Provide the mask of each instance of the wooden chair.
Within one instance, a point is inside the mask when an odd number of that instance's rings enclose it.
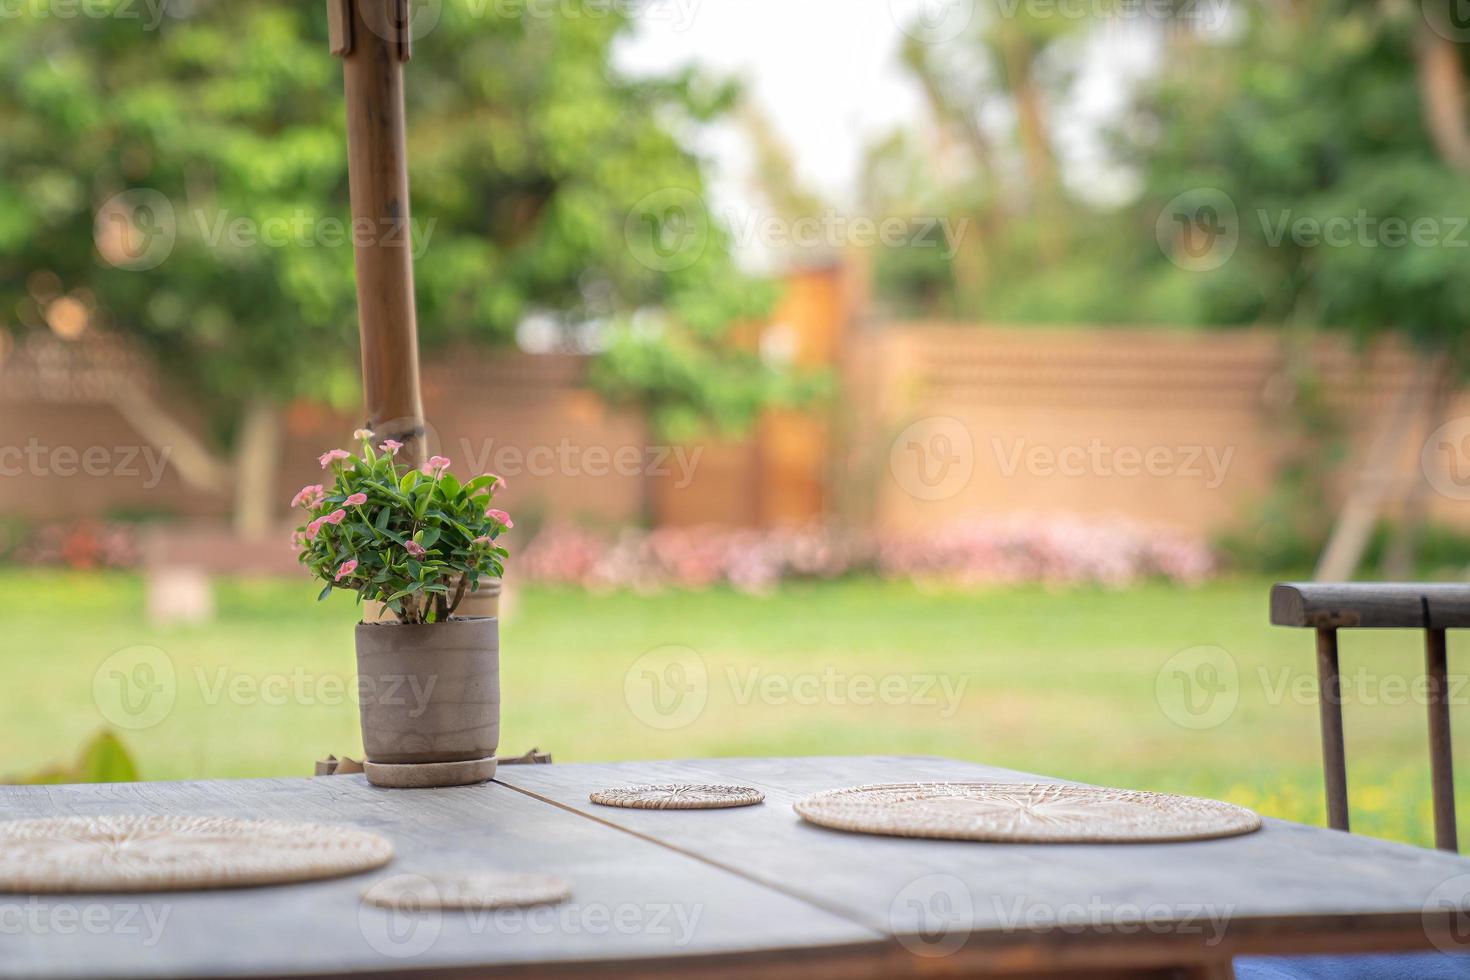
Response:
[[[1339,629],[1372,628],[1421,629],[1425,631],[1429,737],[1431,757],[1436,847],[1453,852],[1458,851],[1452,766],[1446,636],[1447,629],[1470,627],[1470,584],[1315,584],[1288,583],[1275,585],[1271,594],[1271,621],[1274,625],[1316,629],[1320,719],[1328,814],[1331,828],[1349,831],[1349,820],[1337,637]]]

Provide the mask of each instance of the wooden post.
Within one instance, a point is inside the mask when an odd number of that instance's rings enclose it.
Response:
[[[408,0],[328,0],[332,52],[343,58],[349,154],[348,159],[364,391],[368,425],[380,439],[395,439],[405,444],[401,457],[415,466],[425,460],[427,448],[420,390],[403,87],[403,65],[410,55]]]
[[[1319,683],[1319,705],[1323,758],[1329,825],[1336,830],[1349,831],[1349,821],[1338,648],[1336,628],[1319,628],[1317,632],[1317,660]]]
[[[1426,629],[1426,667],[1435,831],[1437,849],[1458,852],[1449,707],[1450,700],[1447,672],[1447,642],[1445,629]]]

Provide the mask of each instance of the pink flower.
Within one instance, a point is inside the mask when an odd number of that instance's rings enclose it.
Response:
[[[507,483],[500,475],[494,475],[491,487],[492,493],[505,491],[508,487]]]
[[[307,539],[314,539],[319,532],[325,518],[318,518],[307,525],[305,534]]]
[[[502,510],[492,508],[486,511],[486,517],[498,522],[508,529],[514,528],[514,524],[509,514]]]
[[[334,449],[322,454],[319,458],[319,462],[324,470],[336,462],[342,461],[350,458],[351,454],[344,450],[340,449]]]
[[[358,560],[352,559],[343,563],[337,570],[335,580],[339,582],[345,577],[351,575],[357,568],[359,564]]]
[[[334,525],[340,525],[347,515],[345,509],[339,509],[320,519],[322,522]]]
[[[348,497],[345,501],[346,506],[360,506],[366,503],[368,498],[365,493],[355,493]]]
[[[420,471],[423,475],[437,478],[444,471],[448,469],[451,464],[451,460],[445,457],[435,455],[422,466]]]
[[[309,508],[315,506],[324,495],[324,489],[321,484],[303,487],[291,500],[291,507],[304,507]]]
[[[390,455],[396,455],[403,447],[404,443],[391,439],[383,441],[379,448],[384,452]]]
[[[475,539],[473,543],[476,545],[487,546],[493,545],[493,539],[489,536],[480,536]]]
[[[366,441],[370,440],[374,437],[374,433],[371,430],[364,428],[354,431],[354,439],[361,441]]]
[[[426,549],[416,542],[412,541],[408,541],[405,548],[410,557],[421,560],[426,556]]]

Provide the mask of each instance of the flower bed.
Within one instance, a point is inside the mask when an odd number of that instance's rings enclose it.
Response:
[[[970,585],[1038,583],[1124,586],[1153,577],[1181,583],[1203,582],[1218,570],[1215,554],[1203,539],[1119,521],[1089,522],[1072,519],[1040,518],[968,523],[933,531],[874,533],[821,524],[797,529],[749,530],[714,527],[629,529],[607,536],[568,526],[547,526],[523,549],[518,577],[525,581],[600,589],[658,590],[668,588],[704,588],[722,583],[747,592],[767,592],[783,581],[868,574],[887,579]]]
[[[1014,584],[1093,584],[1117,588],[1153,578],[1191,585],[1212,578],[1220,569],[1219,559],[1204,539],[1125,522],[1091,522],[1078,519],[1037,518],[965,523],[939,530],[875,533],[819,524],[795,529],[755,530],[715,527],[632,529],[603,534],[567,525],[547,525],[522,549],[515,581],[609,590],[655,591],[674,588],[697,589],[723,585],[753,593],[768,592],[784,581],[861,575],[963,586]],[[41,527],[0,548],[0,557],[22,564],[99,568],[130,568],[140,563],[135,526],[82,522]]]

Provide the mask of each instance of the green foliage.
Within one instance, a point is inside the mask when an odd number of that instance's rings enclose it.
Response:
[[[0,32],[0,128],[0,329],[13,310],[22,328],[42,329],[48,302],[68,294],[93,307],[94,321],[140,338],[227,432],[248,400],[262,393],[279,401],[305,396],[348,407],[357,403],[355,305],[341,64],[327,52],[326,4],[296,0],[200,0],[171,7],[156,25],[137,15],[153,5],[90,3],[86,17],[43,0],[23,5]],[[761,306],[731,261],[725,233],[714,227],[697,260],[672,271],[641,264],[627,237],[628,217],[649,197],[674,186],[704,194],[699,161],[680,145],[678,134],[729,109],[734,90],[695,73],[634,80],[613,69],[610,52],[629,24],[611,8],[594,17],[574,9],[446,0],[436,26],[419,39],[406,76],[420,335],[427,348],[459,340],[505,344],[524,315],[542,310],[613,323],[647,307],[671,314],[662,343],[702,345],[701,381],[737,387],[756,382],[743,367],[724,371],[730,324]],[[128,252],[156,246],[166,255],[156,267],[141,269]],[[607,370],[615,386],[638,396],[642,379]],[[718,400],[690,407],[695,414],[725,406]],[[680,395],[662,388],[660,403]]]
[[[880,252],[875,278],[883,298],[900,313],[949,315],[1013,322],[1240,324],[1293,322],[1347,330],[1360,338],[1398,332],[1423,349],[1461,353],[1470,310],[1470,178],[1442,157],[1429,131],[1418,63],[1426,39],[1435,40],[1426,16],[1449,24],[1446,1],[1363,4],[1345,0],[1308,0],[1290,5],[1246,0],[1229,5],[1232,29],[1200,34],[1188,25],[1198,6],[1179,4],[1180,22],[1164,34],[1162,65],[1110,136],[1113,162],[1137,179],[1141,192],[1115,207],[1093,203],[1064,181],[1061,212],[1042,195],[1045,153],[1027,145],[1019,126],[1028,105],[1048,116],[1046,152],[1054,148],[1057,115],[1069,102],[1082,52],[1063,28],[1083,26],[1076,19],[983,13],[971,35],[947,47],[919,45],[907,58],[952,146],[969,149],[968,171],[940,170],[915,146],[895,137],[874,148],[869,161],[873,199],[886,211],[974,215],[974,231],[951,263],[907,249]],[[1229,260],[1198,267],[1176,265],[1157,239],[1177,198],[1209,189],[1224,196],[1221,227],[1239,236]],[[1462,99],[1464,44],[1455,44],[1449,57],[1461,73],[1452,96]]]
[[[1419,3],[1358,4],[1345,0],[1312,0],[1284,13],[1278,4],[1236,4],[1245,26],[1230,43],[1194,43],[1178,53],[1173,69],[1143,101],[1122,145],[1143,172],[1147,189],[1142,211],[1156,214],[1177,194],[1213,187],[1227,195],[1238,214],[1239,244],[1234,256],[1218,269],[1196,273],[1204,318],[1216,324],[1297,321],[1350,330],[1361,337],[1397,331],[1425,350],[1457,350],[1470,323],[1470,235],[1463,222],[1470,209],[1470,180],[1442,160],[1426,127],[1424,101],[1416,74],[1416,51],[1427,30]]]
[[[336,479],[329,491],[320,485],[304,488],[292,502],[311,517],[295,532],[300,562],[325,584],[318,599],[326,599],[335,588],[354,592],[360,600],[382,601],[403,623],[442,623],[452,616],[467,593],[474,591],[482,577],[501,577],[508,552],[494,542],[512,523],[508,514],[489,506],[501,479],[491,474],[462,483],[448,471],[450,460],[435,456],[418,470],[396,463],[397,444],[389,442],[374,450],[371,432],[360,432],[361,456],[335,449],[321,456],[322,467],[332,469]]]
[[[8,781],[13,784],[30,785],[44,785],[86,783],[115,783],[140,781],[139,769],[127,748],[111,731],[102,730],[85,744],[75,761],[69,764],[57,765]]]

